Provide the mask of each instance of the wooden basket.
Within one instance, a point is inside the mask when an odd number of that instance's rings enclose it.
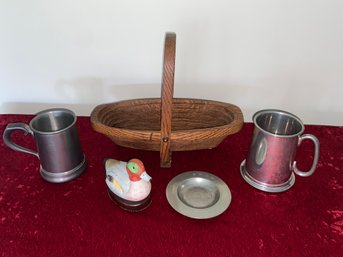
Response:
[[[94,130],[107,136],[115,143],[121,146],[137,149],[145,150],[160,151],[160,161],[161,167],[171,167],[171,151],[183,151],[205,149],[210,149],[215,147],[224,139],[229,135],[238,132],[243,125],[243,116],[239,107],[231,104],[216,101],[195,99],[173,98],[174,78],[176,37],[175,33],[167,33],[165,38],[162,89],[161,98],[153,98],[129,100],[106,104],[99,105],[91,112],[91,123]]]

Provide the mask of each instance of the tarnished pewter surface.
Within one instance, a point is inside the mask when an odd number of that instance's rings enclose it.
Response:
[[[171,180],[167,186],[166,193],[168,201],[173,208],[178,212],[184,215],[192,218],[201,219],[211,218],[219,215],[225,211],[229,207],[231,200],[231,192],[225,182],[218,177],[208,172],[196,171],[190,171],[178,175]]]

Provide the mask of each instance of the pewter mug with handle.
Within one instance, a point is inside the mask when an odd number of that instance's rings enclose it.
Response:
[[[84,170],[86,166],[86,162],[85,157],[82,151],[76,127],[76,116],[71,110],[60,108],[55,108],[42,111],[36,114],[36,116],[30,121],[29,125],[22,123],[9,123],[3,133],[3,139],[6,145],[12,149],[18,151],[34,155],[40,159],[40,172],[42,177],[49,182],[58,183],[69,181],[80,175]],[[37,151],[32,150],[16,144],[11,140],[11,133],[17,130],[24,131],[25,135],[30,134],[34,137]]]
[[[260,190],[268,192],[282,192],[292,187],[295,181],[294,173],[300,176],[306,177],[312,175],[316,168],[318,161],[320,144],[318,140],[314,135],[308,134],[302,134],[304,130],[304,126],[301,120],[296,116],[287,112],[279,110],[262,110],[254,114],[253,121],[255,126],[254,129],[253,139],[248,154],[247,159],[243,161],[240,168],[241,174],[247,183]],[[297,149],[303,140],[311,140],[314,145],[314,156],[312,165],[309,171],[305,172],[298,169],[295,159]]]

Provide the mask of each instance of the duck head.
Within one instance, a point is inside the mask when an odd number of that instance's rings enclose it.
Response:
[[[151,179],[151,178],[147,173],[143,164],[139,159],[130,159],[132,160],[128,161],[126,168],[128,174],[131,181],[138,181],[142,179],[145,181],[149,182]]]

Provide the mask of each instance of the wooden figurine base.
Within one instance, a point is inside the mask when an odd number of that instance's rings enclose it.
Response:
[[[141,211],[147,208],[151,203],[152,202],[151,197],[151,193],[144,199],[140,201],[132,201],[126,200],[120,197],[113,193],[109,190],[107,190],[108,192],[108,194],[111,200],[115,203],[121,208],[127,211],[134,212],[136,212]]]

